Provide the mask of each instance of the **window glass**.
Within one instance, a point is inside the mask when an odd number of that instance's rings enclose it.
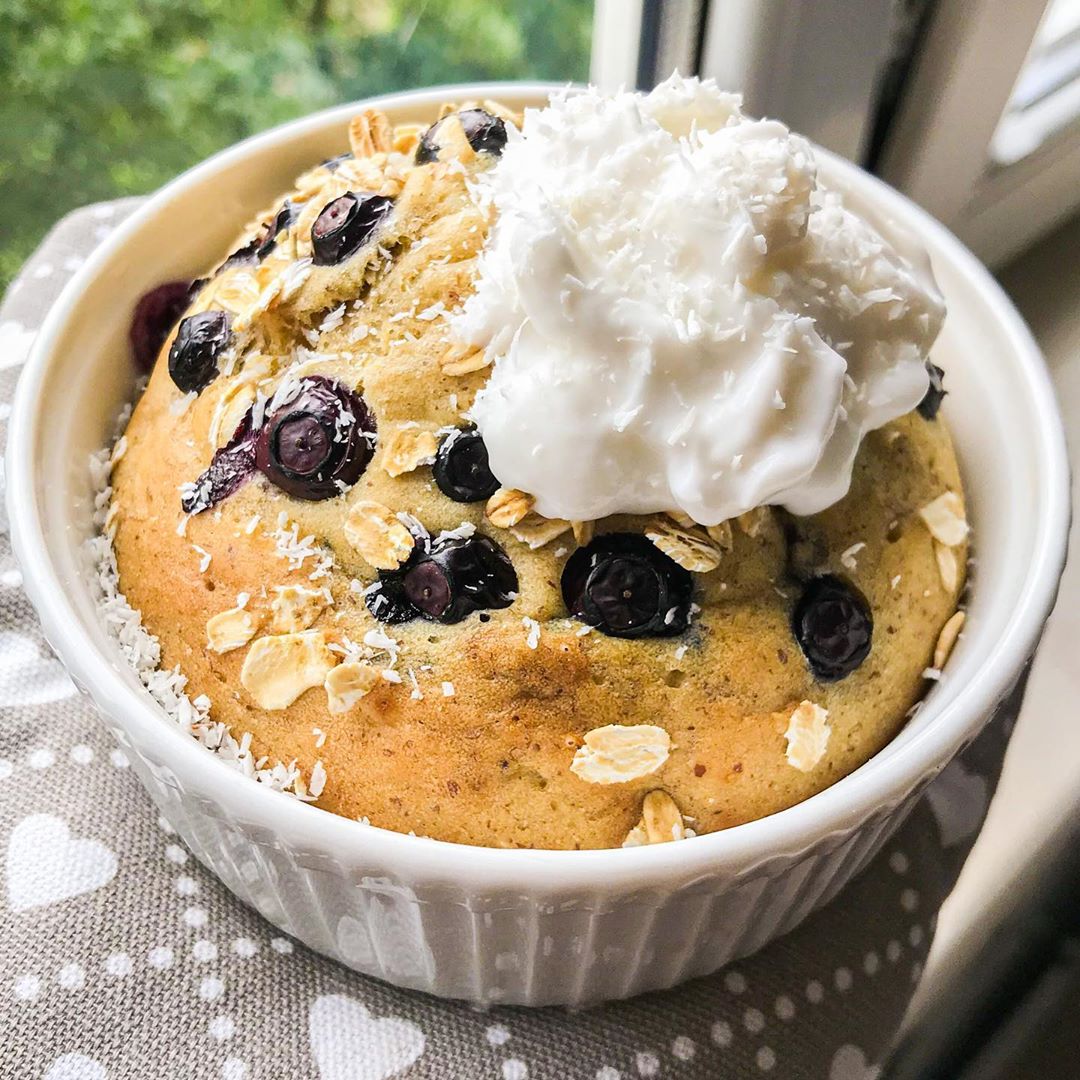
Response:
[[[1051,139],[1080,120],[1080,0],[1052,0],[1047,9],[990,146],[992,164],[1003,166],[1013,164],[1038,150]]]
[[[151,191],[197,161],[248,134],[329,105],[389,91],[464,80],[538,78],[569,81],[587,78],[593,0],[208,0],[2,0],[0,14],[0,289],[7,283],[50,225],[68,210],[90,202]]]

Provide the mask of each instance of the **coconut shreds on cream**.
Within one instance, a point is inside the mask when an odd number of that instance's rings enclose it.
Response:
[[[475,201],[498,212],[479,264],[476,290],[450,322],[457,339],[485,347],[494,369],[472,410],[502,485],[535,495],[537,511],[549,518],[591,521],[613,513],[682,510],[700,524],[716,524],[760,505],[779,504],[801,515],[819,512],[845,495],[862,435],[914,409],[929,387],[924,361],[943,319],[943,306],[922,248],[820,181],[812,147],[777,121],[752,119],[741,113],[739,97],[721,92],[713,82],[673,77],[647,95],[586,91],[555,94],[547,108],[526,110],[522,132],[513,129],[501,158],[471,185]]]
[[[251,735],[245,732],[238,741],[225,724],[210,718],[211,700],[204,694],[191,699],[185,691],[187,679],[178,666],[170,670],[162,669],[160,643],[143,625],[140,613],[131,606],[120,589],[119,576],[111,532],[104,527],[112,502],[110,450],[103,449],[90,457],[90,475],[96,492],[94,523],[101,531],[87,541],[87,548],[96,570],[97,598],[104,626],[116,638],[122,653],[152,697],[175,723],[236,770],[257,781],[305,801],[315,801],[327,780],[321,761],[313,767],[310,783],[306,783],[296,762],[285,763],[255,758],[250,749]],[[126,413],[121,419],[121,428],[126,422]]]

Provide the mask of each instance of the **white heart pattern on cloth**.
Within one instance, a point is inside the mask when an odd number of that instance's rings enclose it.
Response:
[[[376,1019],[362,1003],[346,995],[330,994],[318,997],[313,1004],[309,1016],[309,1042],[321,1080],[390,1080],[416,1061],[425,1050],[425,1036],[418,1026],[407,1020],[392,1017]]]
[[[50,1066],[44,1075],[43,1080],[107,1080],[107,1070],[96,1061],[80,1053],[66,1053],[57,1058]]]
[[[942,847],[949,848],[975,833],[981,825],[987,809],[989,797],[989,788],[985,778],[967,770],[958,758],[950,763],[927,789],[926,796],[931,810],[937,822]]]
[[[0,706],[14,707],[49,703],[74,696],[78,691],[58,660],[44,653],[30,637],[13,631],[1,631],[0,636]]]
[[[7,370],[20,367],[25,363],[36,335],[36,331],[27,329],[19,323],[12,320],[6,320],[0,323],[0,370]]]
[[[50,815],[39,814],[26,817],[13,829],[9,840],[6,861],[7,893],[9,907],[15,912],[39,908],[96,890],[109,883],[117,872],[117,856],[98,840],[74,838],[65,820]]]
[[[868,1064],[863,1049],[851,1044],[846,1044],[837,1051],[832,1060],[829,1075],[829,1080],[877,1080],[880,1074],[880,1070],[878,1066]]]

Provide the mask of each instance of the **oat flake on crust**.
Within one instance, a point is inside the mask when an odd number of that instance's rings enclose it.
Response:
[[[485,512],[488,519],[495,526],[501,528],[509,528],[522,522],[532,509],[535,501],[531,495],[515,489],[500,488],[487,501]]]
[[[919,514],[933,537],[942,544],[951,547],[961,545],[967,537],[969,530],[962,501],[955,492],[947,491],[919,509]]]
[[[211,617],[206,623],[207,647],[213,651],[221,654],[229,652],[246,645],[255,635],[259,629],[260,621],[257,615],[238,606],[221,612]]]
[[[933,658],[933,669],[940,672],[949,658],[966,620],[966,614],[962,610],[954,613],[942,628],[936,643]]]
[[[686,827],[686,820],[672,797],[663,789],[655,789],[645,796],[642,803],[642,818],[628,834],[621,846],[629,847],[668,842],[679,840],[695,835],[693,830]]]
[[[720,565],[721,551],[718,545],[706,534],[692,525],[688,528],[665,517],[655,517],[646,525],[645,535],[658,549],[686,570],[697,573],[706,573],[716,569]]]
[[[271,635],[257,639],[250,647],[240,672],[240,682],[260,707],[267,710],[278,710],[287,708],[308,689],[322,685],[327,674],[337,664],[337,658],[328,648],[324,637],[320,632],[311,631],[297,634]]]
[[[817,766],[825,755],[832,729],[827,722],[828,711],[820,706],[804,699],[791,715],[785,737],[787,743],[785,755],[790,765],[799,771],[810,772]]]
[[[590,730],[584,737],[584,744],[576,751],[570,766],[571,771],[587,783],[603,784],[623,783],[653,773],[662,766],[670,754],[671,740],[666,730],[654,725],[621,725],[613,724]]]

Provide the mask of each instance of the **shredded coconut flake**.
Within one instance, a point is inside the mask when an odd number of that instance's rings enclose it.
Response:
[[[522,624],[527,631],[526,645],[533,650],[537,650],[540,638],[541,628],[538,621],[529,617],[523,617]]]
[[[364,635],[363,644],[377,652],[385,652],[389,657],[391,669],[396,666],[400,649],[400,643],[381,628],[367,631]]]
[[[345,317],[346,309],[346,305],[343,303],[326,315],[319,327],[319,333],[326,333],[340,326]]]
[[[162,669],[160,642],[143,625],[140,613],[131,606],[120,589],[115,552],[110,538],[103,531],[86,541],[87,552],[98,571],[93,583],[103,624],[117,642],[121,653],[134,670],[149,694],[170,720],[237,771],[262,784],[300,799],[312,798],[295,762],[288,764],[263,758],[256,759],[250,750],[251,733],[242,733],[238,741],[224,723],[211,719],[212,701],[203,693],[191,699],[186,692],[187,679],[178,666],[170,670]],[[111,492],[108,482],[111,467],[109,450],[102,450],[90,457],[90,474],[97,493],[95,500],[95,524],[102,529],[110,506]]]
[[[312,798],[318,798],[322,793],[325,787],[327,776],[325,768],[321,760],[317,760],[312,768],[308,789],[309,793]]]
[[[865,542],[859,542],[852,545],[841,554],[840,559],[842,565],[851,571],[855,571],[857,567],[856,555],[867,547]]]
[[[333,565],[333,558],[317,545],[313,533],[299,538],[299,525],[294,522],[290,525],[284,510],[279,516],[277,528],[269,534],[274,542],[277,556],[287,561],[290,570],[301,570],[306,560],[311,559],[315,560],[315,568],[308,576],[312,580],[327,576]]]
[[[169,408],[169,413],[175,417],[183,416],[198,397],[197,393],[191,392],[171,401]]]
[[[476,533],[476,526],[470,522],[463,521],[460,525],[452,529],[444,530],[436,537],[435,543],[438,544],[446,540],[459,539],[467,539]]]
[[[432,321],[441,315],[445,314],[447,310],[443,301],[439,300],[434,304],[415,315],[417,319],[423,321]]]

